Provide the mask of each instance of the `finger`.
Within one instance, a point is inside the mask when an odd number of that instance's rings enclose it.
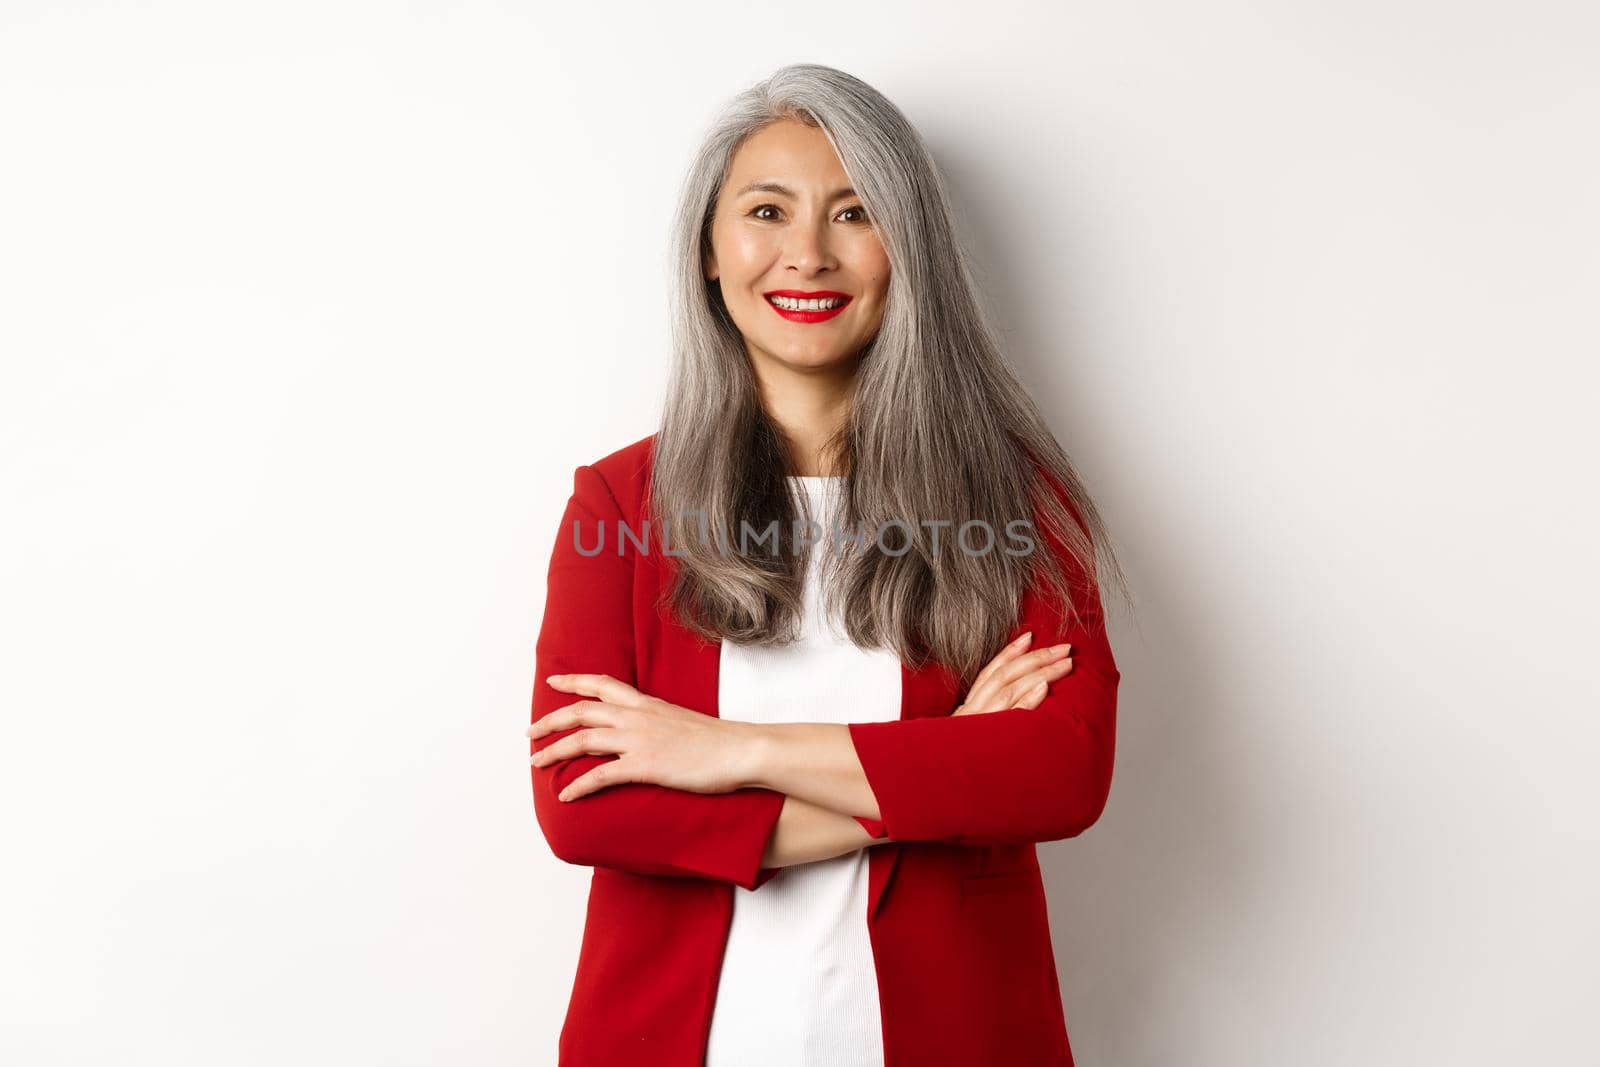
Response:
[[[536,738],[580,725],[597,726],[619,726],[619,714],[623,709],[601,701],[588,700],[575,702],[557,709],[543,716],[531,729],[529,737]]]
[[[985,700],[997,695],[999,688],[1007,682],[1007,667],[1015,664],[1032,642],[1033,631],[1027,631],[1007,645],[980,670],[969,689],[968,702],[975,707],[983,707]]]
[[[619,759],[605,762],[580,776],[563,789],[558,795],[558,799],[565,801],[575,800],[604,788],[628,781],[628,769],[622,765],[623,761]]]
[[[1033,632],[1029,631],[1016,638],[1006,646],[989,661],[974,679],[973,686],[975,687],[985,681],[1001,666],[1023,652],[1031,642]]]
[[[1023,651],[1034,635],[1030,630],[1012,643],[985,666],[974,681],[964,703],[969,710],[986,712],[1016,706],[1015,700],[1032,688],[1038,678],[1030,677],[1070,652],[1071,644],[1061,644],[1027,652]]]
[[[605,675],[577,673],[547,675],[546,682],[550,687],[566,692],[576,693],[587,696],[597,696],[595,689],[600,680],[610,677]]]
[[[530,755],[530,764],[534,766],[548,766],[559,761],[585,755],[619,754],[626,749],[625,739],[618,730],[607,728],[591,728],[576,731],[555,741]]]
[[[1029,709],[1035,709],[1042,701],[1048,692],[1048,683],[1041,680],[1028,691],[1014,706]]]
[[[1018,695],[1030,693],[1034,687],[1041,683],[1048,684],[1070,673],[1072,660],[1068,658],[1046,664],[1013,681],[1010,693]]]
[[[535,739],[562,730],[579,723],[588,701],[578,701],[546,713],[528,728],[528,737]]]
[[[525,729],[525,733],[528,738],[536,740],[551,733],[557,732],[563,728],[561,715],[577,705],[573,704],[546,714],[537,720]]]
[[[1070,656],[1047,664],[1031,672],[1023,680],[1027,685],[1031,685],[1041,680],[1048,682],[1053,681],[1070,672],[1073,662]]]
[[[601,701],[622,706],[629,706],[642,696],[636,688],[612,676],[604,674],[566,674],[549,676],[546,681],[553,688],[596,698]]]
[[[1041,669],[1069,654],[1071,647],[1068,643],[1035,650],[1017,658],[997,672],[996,681],[1000,686],[1018,683],[1028,675]]]

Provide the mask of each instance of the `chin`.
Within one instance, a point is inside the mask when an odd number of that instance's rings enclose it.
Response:
[[[785,353],[781,355],[782,361],[793,367],[816,370],[837,366],[846,366],[852,362],[851,357],[844,353],[830,351],[822,353],[811,352],[797,353]]]

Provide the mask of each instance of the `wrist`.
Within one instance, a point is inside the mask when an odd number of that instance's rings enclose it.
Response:
[[[737,746],[736,775],[740,787],[771,788],[769,771],[775,740],[770,724],[737,722],[739,741]]]

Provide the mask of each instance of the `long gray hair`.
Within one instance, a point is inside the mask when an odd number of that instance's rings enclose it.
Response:
[[[838,609],[850,639],[861,648],[891,648],[913,668],[932,657],[968,682],[1004,645],[1030,583],[1049,595],[1065,620],[1084,619],[1085,600],[1108,585],[1127,590],[1103,523],[1075,469],[1007,362],[976,296],[967,252],[958,242],[945,183],[916,129],[891,101],[856,77],[820,64],[785,66],[730,101],[691,163],[673,225],[671,291],[673,362],[660,428],[654,439],[649,504],[652,515],[668,520],[677,576],[661,598],[682,623],[704,637],[750,644],[785,644],[798,637],[807,551],[791,534],[806,509],[784,480],[794,469],[789,444],[760,401],[745,342],[704,270],[715,209],[736,151],[748,137],[777,120],[792,119],[823,130],[863,204],[891,265],[882,326],[860,355],[848,415],[824,451],[843,475],[840,525],[864,531],[868,548],[884,529],[879,551],[825,553],[827,610]],[[955,535],[965,522],[985,522],[996,538],[1019,518],[1049,543],[1025,555],[964,550]],[[777,554],[729,550],[775,522],[782,544]],[[923,522],[950,520],[933,530]]]

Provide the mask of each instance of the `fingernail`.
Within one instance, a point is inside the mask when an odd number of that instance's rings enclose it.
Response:
[[[1032,631],[1027,631],[1013,642],[1013,644],[1018,645],[1024,644],[1031,639]]]
[[[546,681],[548,683],[564,680],[567,676],[563,674],[555,674],[547,676]]]

